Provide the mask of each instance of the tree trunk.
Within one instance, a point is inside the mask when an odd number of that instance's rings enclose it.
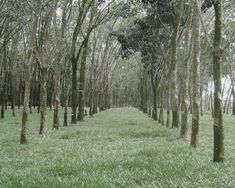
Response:
[[[94,77],[95,70],[94,68],[95,58],[96,46],[97,42],[96,37],[94,37],[94,41],[95,41],[93,45],[92,54],[92,58],[90,68],[89,86],[89,114],[91,118],[93,116],[94,100],[94,79],[93,81]]]
[[[164,125],[164,120],[163,107],[163,91],[161,91],[161,105],[160,109],[159,122],[161,125]]]
[[[192,71],[192,79],[193,91],[192,120],[192,125],[191,142],[191,146],[195,148],[197,147],[198,143],[199,123],[199,119],[200,109],[199,104],[200,106],[200,60],[201,56],[200,41],[200,32],[201,28],[199,10],[200,5],[199,0],[195,0],[194,5],[193,27],[193,50]]]
[[[23,111],[22,118],[22,125],[20,142],[21,144],[25,144],[27,143],[26,132],[28,124],[28,109],[29,103],[30,91],[31,85],[30,87],[31,81],[31,73],[30,66],[32,65],[33,59],[33,52],[35,45],[35,38],[37,27],[38,20],[37,13],[38,12],[33,12],[31,18],[32,16],[32,22],[29,40],[30,44],[30,48],[31,47],[28,53],[28,64],[25,64],[24,67],[24,81],[25,85],[24,94]],[[19,104],[20,106],[20,101],[21,95],[19,95]],[[20,87],[18,88],[21,88],[21,82],[19,83]]]
[[[142,101],[142,109],[144,113],[147,113],[147,72],[146,68],[147,69],[145,65],[144,67],[143,76],[141,86],[141,93],[142,97],[141,95]]]
[[[170,126],[170,95],[171,97],[170,90],[170,85],[169,83],[167,90],[167,114],[166,127],[169,128]]]
[[[151,81],[153,93],[153,108],[152,117],[154,120],[158,120],[157,104],[157,88],[158,82],[157,75],[153,75],[155,74],[151,71]],[[155,76],[155,80],[154,78]]]
[[[190,31],[192,22],[193,6],[191,5],[190,9],[189,7],[189,12],[188,19],[186,24],[185,37],[184,41],[185,41],[184,51],[185,51],[183,63],[184,70],[183,72],[182,87],[181,92],[182,90],[181,97],[181,128],[180,137],[185,138],[187,138],[188,130],[188,94],[189,70],[189,65],[190,61],[191,51],[189,47],[191,46],[190,43]]]
[[[89,88],[92,90],[90,90],[89,99],[89,113],[90,117],[93,117],[93,107],[94,109],[93,105],[94,107],[93,100],[93,88]]]
[[[78,107],[79,112],[79,116],[77,117],[79,121],[83,121],[84,119],[84,114],[85,98],[85,75],[86,67],[86,63],[88,48],[88,46],[89,42],[88,37],[84,43],[83,51],[81,60],[80,71],[79,88],[79,94],[78,103],[79,109]]]
[[[60,80],[61,74],[60,67],[61,59],[60,55],[59,55],[57,63],[59,63],[56,66],[55,75],[54,86],[55,84],[54,92],[55,90],[54,94],[55,92],[54,101],[54,108],[53,125],[53,129],[57,129],[58,131],[60,124],[59,116],[60,100]]]
[[[203,116],[203,95],[202,97],[203,91],[203,87],[201,83],[200,90],[200,115]]]
[[[4,45],[3,54],[3,79],[4,81],[2,85],[1,98],[1,119],[4,119],[5,111],[6,94],[7,86],[7,73],[8,75],[7,70],[7,45]],[[5,43],[5,40],[4,41]]]
[[[183,0],[180,0],[176,2],[175,11],[176,13],[175,18],[175,22],[174,29],[171,40],[171,56],[170,54],[171,60],[171,79],[172,101],[173,104],[172,109],[172,128],[179,128],[179,116],[178,101],[178,97],[177,78],[177,43],[179,32],[180,25],[181,15],[182,4]]]
[[[189,92],[188,90],[189,98],[189,111],[191,115],[192,113],[192,98],[191,87],[189,84]]]
[[[32,85],[35,84],[32,78],[30,91],[29,104],[29,110],[31,115],[32,113],[33,97],[35,96],[33,96],[34,94],[34,90],[33,92],[34,88]]]
[[[56,96],[55,99],[54,109],[53,124],[53,129],[57,129],[58,130],[60,125],[59,116],[59,111],[60,101],[58,96]]]
[[[64,90],[65,90],[64,93],[65,94],[64,97],[64,121],[63,126],[66,127],[68,126],[68,106],[69,90],[69,83],[70,79],[69,81],[70,75],[69,77],[70,73],[70,66],[67,66],[66,68],[65,79],[65,83],[64,87],[65,85]]]
[[[72,124],[76,124],[77,120],[76,113],[77,113],[76,109],[77,111],[77,66],[76,62],[73,62],[73,61],[77,61],[74,59],[72,59],[72,93],[71,105],[72,111],[71,122]]]
[[[43,137],[47,137],[48,126],[47,121],[47,85],[48,69],[43,67],[41,69],[41,75],[40,86],[41,84],[40,91],[40,112],[41,116],[40,123],[40,130],[39,134]]]
[[[97,92],[95,89],[94,94],[94,100],[93,104],[94,104],[93,110],[93,114],[99,113],[98,112],[98,100],[97,102],[98,99]]]
[[[222,52],[221,48],[222,40],[222,0],[215,0],[213,6],[214,4],[215,16],[215,28],[213,56],[213,67],[214,89],[214,148],[213,161],[216,162],[220,162],[224,161],[224,134],[223,121],[222,108],[221,87],[221,73],[222,75],[221,66],[221,62]]]
[[[91,89],[90,87],[89,101],[89,113],[90,117],[93,117],[94,111],[94,96],[93,92],[94,94],[94,89],[92,83],[91,82],[94,82],[90,80],[91,85],[90,84]],[[93,74],[92,72],[91,74]],[[92,79],[91,77],[90,79]]]
[[[25,84],[24,95],[23,114],[22,115],[22,124],[21,133],[20,142],[21,144],[25,144],[27,143],[26,132],[28,125],[28,113],[29,105],[30,89],[30,84],[31,82],[30,77],[31,79],[30,70],[30,65],[25,65],[24,72],[24,80]]]
[[[232,100],[232,115],[235,115],[235,92],[233,86],[232,87],[232,92],[231,90]]]
[[[1,119],[4,119],[5,111],[5,83],[4,81],[2,90],[1,95]],[[5,78],[5,75],[4,76]]]
[[[213,90],[213,85],[211,82],[211,87],[210,91],[211,89],[210,94],[210,105],[211,113],[212,117],[214,117],[214,113],[213,100],[213,92],[212,94]]]
[[[163,106],[161,106],[160,111],[160,118],[159,116],[160,120],[160,124],[163,125],[164,125],[164,117],[163,110]]]
[[[15,113],[15,94],[16,90],[15,89],[15,85],[14,84],[16,83],[13,83],[13,75],[12,72],[10,78],[11,76],[11,102],[12,116],[15,117],[16,116]]]

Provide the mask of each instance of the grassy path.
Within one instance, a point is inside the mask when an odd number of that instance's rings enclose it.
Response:
[[[53,131],[49,127],[49,137],[45,140],[38,137],[39,117],[37,113],[32,114],[30,118],[30,125],[28,133],[28,138],[29,142],[26,146],[19,145],[19,134],[21,123],[20,117],[21,111],[17,111],[17,118],[10,118],[10,111],[6,120],[0,120],[0,188],[11,187],[23,188],[30,187],[50,188],[83,187],[105,187],[109,188],[116,187],[158,187],[219,187],[235,187],[235,149],[234,145],[235,139],[234,135],[235,133],[234,118],[229,115],[225,116],[226,140],[226,162],[221,165],[215,165],[211,163],[213,142],[212,129],[212,121],[209,115],[202,117],[200,135],[200,145],[197,150],[189,149],[189,143],[178,138],[179,132],[178,130],[167,129],[159,125],[144,114],[136,109],[130,108],[122,108],[109,110],[99,113],[93,118],[86,118],[85,122],[76,125],[72,125],[67,128],[62,128],[58,131]],[[50,111],[48,119],[52,120],[52,115]]]

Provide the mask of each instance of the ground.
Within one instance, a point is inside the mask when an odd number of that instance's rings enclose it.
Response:
[[[179,130],[175,129],[168,129],[162,126],[137,109],[131,108],[119,108],[105,111],[98,114],[93,118],[86,118],[85,121],[76,125],[71,125],[67,128],[62,127],[57,131],[52,130],[52,112],[49,112],[49,135],[47,139],[42,139],[38,136],[39,126],[39,114],[35,112],[29,117],[30,121],[30,125],[28,129],[28,145],[19,145],[19,136],[21,125],[21,110],[17,110],[17,116],[12,119],[10,109],[6,115],[6,119],[0,121],[0,187],[31,188],[56,188],[79,187],[105,187],[109,188],[116,187],[142,187],[146,188],[151,187],[155,187],[159,188],[164,187],[170,188],[177,187],[209,187],[213,188],[230,187],[235,187],[235,149],[234,145],[235,139],[234,135],[235,131],[234,120],[235,116],[225,115],[224,119],[225,133],[225,162],[222,164],[212,164],[213,142],[213,133],[212,120],[210,114],[205,115],[201,118],[199,147],[195,150],[190,148],[188,142],[179,138]]]

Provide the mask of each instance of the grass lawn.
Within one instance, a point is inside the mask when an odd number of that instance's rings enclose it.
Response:
[[[213,142],[213,133],[212,120],[210,114],[206,115],[201,118],[199,147],[195,150],[189,147],[189,142],[179,139],[179,130],[173,129],[167,129],[151,119],[145,114],[133,108],[120,108],[118,109],[112,109],[99,113],[93,118],[86,118],[85,121],[76,125],[71,125],[67,128],[62,127],[57,131],[52,131],[52,112],[49,112],[49,135],[47,139],[42,139],[38,136],[39,128],[39,115],[35,111],[30,117],[30,125],[28,129],[28,145],[19,145],[21,122],[21,110],[17,110],[17,117],[12,119],[10,109],[6,114],[6,119],[0,121],[0,187],[33,188],[99,187],[104,188],[121,187],[125,188],[130,187],[155,187],[159,188],[164,187],[170,188],[177,187],[181,188],[184,187],[208,187],[212,188],[231,187],[235,187],[235,116],[228,115],[224,115],[225,137],[225,162],[222,164],[212,164]],[[62,121],[62,111],[61,113],[61,123]]]

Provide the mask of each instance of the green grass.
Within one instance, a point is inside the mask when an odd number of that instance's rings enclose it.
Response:
[[[71,125],[67,128],[62,127],[57,131],[52,131],[52,112],[49,112],[49,138],[43,139],[38,136],[39,126],[39,115],[35,111],[30,117],[30,125],[28,129],[28,145],[19,145],[19,136],[21,125],[21,110],[17,110],[17,117],[12,119],[10,109],[6,114],[6,119],[0,121],[0,187],[31,188],[56,188],[79,187],[105,187],[109,188],[116,187],[142,187],[146,188],[151,187],[155,187],[159,188],[164,187],[170,188],[177,187],[209,187],[213,188],[230,187],[235,187],[235,135],[234,117],[230,115],[224,115],[226,158],[223,164],[212,164],[213,138],[212,120],[209,114],[201,118],[199,147],[195,150],[190,148],[188,142],[179,138],[179,130],[173,129],[167,129],[149,118],[144,114],[136,109],[130,108],[121,108],[104,111],[98,114],[93,118],[86,118],[85,121],[76,125]]]

